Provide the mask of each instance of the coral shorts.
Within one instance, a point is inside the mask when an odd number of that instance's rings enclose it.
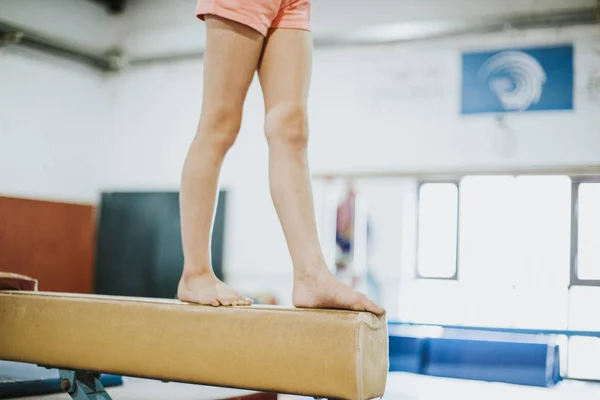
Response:
[[[310,30],[311,0],[198,0],[196,14],[199,19],[204,20],[205,15],[210,14],[235,21],[251,27],[265,36],[270,28],[284,28],[291,29]]]

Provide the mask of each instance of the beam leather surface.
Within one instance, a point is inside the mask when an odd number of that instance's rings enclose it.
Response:
[[[187,304],[180,301],[110,296],[24,291],[0,291],[0,359],[32,363],[48,366],[206,385],[322,397],[359,400],[383,397],[388,371],[388,348],[387,321],[368,313],[337,310],[312,310],[264,306],[238,307],[212,307]]]

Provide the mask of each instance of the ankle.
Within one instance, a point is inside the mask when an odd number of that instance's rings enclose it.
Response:
[[[294,281],[297,282],[317,281],[323,279],[326,275],[331,273],[329,270],[324,263],[320,267],[314,267],[294,268]]]
[[[193,266],[189,265],[185,265],[183,271],[182,276],[182,280],[187,281],[192,279],[199,278],[216,277],[211,267]]]
[[[294,257],[294,280],[315,280],[330,272],[325,261],[325,258],[320,251],[307,251],[303,257],[298,256]]]

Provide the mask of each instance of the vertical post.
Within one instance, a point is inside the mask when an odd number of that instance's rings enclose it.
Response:
[[[319,228],[320,240],[324,255],[326,264],[332,272],[335,272],[336,237],[337,207],[338,194],[336,189],[335,180],[332,178],[325,178],[320,185],[322,189],[321,198],[321,207]]]
[[[353,250],[352,275],[356,283],[355,288],[366,293],[367,288],[366,275],[367,277],[368,249],[368,212],[364,197],[360,195],[359,191],[357,190],[355,199],[354,220],[354,235]]]

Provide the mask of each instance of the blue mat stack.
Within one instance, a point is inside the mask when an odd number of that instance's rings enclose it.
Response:
[[[397,335],[389,335],[389,351],[390,371],[399,371],[415,373],[419,374],[423,373],[423,356],[425,353],[427,342],[424,338]]]
[[[390,350],[390,372],[399,371],[441,377],[477,380],[543,387],[551,387],[561,380],[560,371],[559,348],[551,336],[530,335],[498,332],[485,332],[462,329],[448,329],[438,328],[436,334],[421,333],[418,327],[399,324],[390,324],[389,330]]]

